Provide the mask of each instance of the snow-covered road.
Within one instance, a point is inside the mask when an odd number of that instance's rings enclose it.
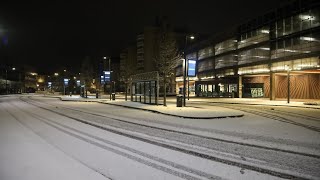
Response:
[[[0,179],[127,179],[266,179],[289,178],[303,178],[316,179],[320,177],[320,147],[319,132],[280,122],[265,124],[264,119],[258,120],[239,118],[209,121],[205,120],[193,120],[183,119],[102,104],[88,103],[62,102],[51,98],[17,96],[0,98]],[[287,133],[281,134],[280,130],[287,132],[295,132],[303,137],[292,137]],[[263,130],[262,126],[267,129],[260,132],[248,130],[253,127]],[[270,135],[271,131],[276,131],[274,136]],[[226,127],[233,122],[232,128]],[[232,131],[238,125],[239,129]],[[268,130],[274,126],[275,130]],[[250,127],[245,129],[245,124]],[[312,122],[317,126],[317,122]]]

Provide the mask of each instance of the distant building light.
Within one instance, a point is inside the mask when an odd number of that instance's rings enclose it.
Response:
[[[12,69],[13,71],[17,69],[15,68],[14,66]]]
[[[261,33],[268,34],[269,34],[269,30],[261,30]]]
[[[54,76],[58,76],[60,74],[58,73],[54,73]]]

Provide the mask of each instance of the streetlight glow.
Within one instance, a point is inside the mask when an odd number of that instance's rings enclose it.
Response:
[[[107,59],[106,55],[105,57],[104,55],[103,59]]]
[[[16,69],[17,68],[13,67],[12,70],[15,71]]]
[[[195,38],[192,34],[190,37],[191,40],[195,39]]]
[[[58,76],[60,74],[58,73],[54,73],[55,76]]]

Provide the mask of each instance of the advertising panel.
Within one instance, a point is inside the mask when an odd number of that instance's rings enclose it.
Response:
[[[69,79],[64,79],[64,85],[67,86],[68,86],[68,83]]]
[[[111,72],[109,71],[104,71],[104,82],[110,82],[111,80]]]
[[[188,60],[188,66],[187,64],[188,69],[187,72],[187,76],[192,77],[196,76],[196,70],[195,72],[196,68],[196,60]]]

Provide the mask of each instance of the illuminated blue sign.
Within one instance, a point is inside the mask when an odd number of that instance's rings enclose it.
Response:
[[[196,68],[196,60],[188,60],[188,67],[187,65],[188,69],[187,72],[187,76],[196,76],[196,70],[195,72]]]
[[[68,83],[69,79],[64,79],[64,85],[67,86],[68,86]]]
[[[100,76],[100,82],[101,84],[105,84],[104,75]]]
[[[76,82],[77,86],[78,86],[82,85],[80,84],[80,80],[77,80]]]
[[[104,81],[106,82],[110,82],[111,80],[111,71],[104,71]]]

